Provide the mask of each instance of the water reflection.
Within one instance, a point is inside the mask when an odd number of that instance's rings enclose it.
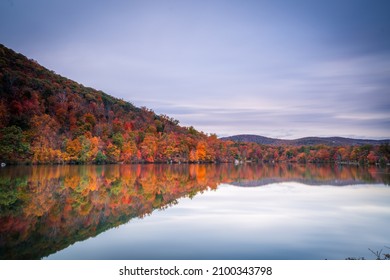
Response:
[[[179,198],[192,197],[207,190],[215,190],[221,184],[226,183],[239,186],[263,186],[270,183],[283,181],[298,182],[310,185],[345,185],[371,183],[389,184],[389,170],[381,170],[374,167],[367,168],[331,166],[289,165],[244,165],[240,166],[228,165],[110,165],[108,166],[58,166],[8,167],[0,170],[0,259],[39,259],[63,249],[74,243],[97,235],[109,229],[126,223],[136,217],[143,217],[151,213],[156,209],[164,209],[176,204]]]

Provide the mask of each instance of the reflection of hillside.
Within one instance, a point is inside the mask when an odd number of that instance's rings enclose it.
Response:
[[[193,197],[198,193],[210,189],[216,189],[219,184],[224,183],[265,184],[276,180],[324,183],[334,185],[367,182],[380,182],[389,183],[388,172],[379,173],[376,168],[364,169],[353,167],[345,167],[286,165],[281,166],[249,165],[234,166],[235,165],[126,165],[94,166],[57,166],[9,167],[0,170],[0,259],[38,259],[63,249],[76,242],[96,235],[111,228],[116,227],[136,217],[143,217],[151,213],[156,209],[163,209],[175,204],[180,197]]]
[[[390,175],[388,171],[378,169],[374,167],[368,168],[361,168],[354,166],[339,166],[321,165],[317,166],[309,165],[289,164],[291,165],[256,165],[249,167],[244,167],[242,172],[239,176],[236,181],[229,183],[232,185],[250,187],[262,186],[274,183],[289,182],[296,182],[308,185],[323,185],[342,186],[358,184],[377,183],[383,183],[388,185],[390,181]]]
[[[204,166],[162,166],[154,165],[132,166],[94,166],[20,167],[13,169],[6,175],[0,174],[1,193],[0,198],[1,213],[0,218],[0,259],[34,259],[41,258],[64,248],[75,242],[98,234],[110,228],[118,226],[135,217],[142,217],[149,214],[155,209],[160,209],[176,203],[177,198],[188,196],[193,196],[197,193],[217,185],[202,176],[197,175],[204,173]]]
[[[295,179],[291,179],[287,180],[282,178],[267,178],[267,179],[248,181],[244,180],[231,183],[230,184],[230,185],[242,187],[258,187],[276,183],[289,182],[295,182],[307,185],[313,185],[311,186],[320,185],[345,186],[349,185],[360,184],[366,184],[366,182],[365,181],[353,180],[346,180],[340,181],[336,179],[332,180],[326,180],[322,181],[314,180],[299,179],[299,178]]]

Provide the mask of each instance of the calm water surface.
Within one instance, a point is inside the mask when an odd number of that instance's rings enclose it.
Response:
[[[390,245],[390,178],[389,169],[353,167],[301,165],[119,165],[97,166],[10,166],[0,169],[0,259],[288,259],[343,259],[350,257],[374,258],[368,249],[378,250]]]

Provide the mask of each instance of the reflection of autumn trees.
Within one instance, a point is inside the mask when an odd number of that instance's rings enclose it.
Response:
[[[135,217],[142,217],[149,214],[155,209],[162,209],[177,203],[177,199],[184,197],[192,197],[198,193],[210,189],[216,189],[219,184],[224,183],[243,184],[253,182],[260,184],[283,180],[300,181],[310,183],[344,182],[348,183],[369,181],[389,184],[388,171],[381,173],[374,167],[363,169],[359,167],[290,165],[203,165],[196,164],[192,165],[120,165],[98,166],[49,166],[17,167],[0,170],[0,258],[5,259],[25,258],[29,259],[40,258],[64,248],[78,240],[82,240],[124,223]]]
[[[190,174],[188,165],[173,165],[169,166],[157,165],[116,166],[72,166],[42,167],[22,167],[10,169],[10,173],[1,176],[1,207],[0,222],[2,226],[0,230],[0,256],[7,259],[20,258],[39,258],[63,248],[76,241],[90,237],[110,228],[122,224],[135,217],[142,217],[149,214],[155,209],[163,208],[170,204],[174,204],[179,197],[192,196],[199,192],[216,186],[215,182],[208,182],[214,178],[204,178],[201,183],[197,180],[199,171],[196,167]],[[36,248],[38,242],[42,247]]]

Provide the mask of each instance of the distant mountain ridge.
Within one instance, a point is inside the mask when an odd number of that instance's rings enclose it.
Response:
[[[236,135],[225,137],[220,138],[221,140],[226,141],[228,140],[236,142],[251,142],[260,144],[265,145],[272,145],[279,146],[283,145],[294,146],[313,146],[317,145],[338,146],[350,146],[373,145],[379,145],[383,144],[390,143],[390,139],[380,140],[362,139],[358,139],[339,137],[306,137],[297,139],[289,140],[284,139],[270,138],[258,135],[246,134],[242,134],[240,135]]]

